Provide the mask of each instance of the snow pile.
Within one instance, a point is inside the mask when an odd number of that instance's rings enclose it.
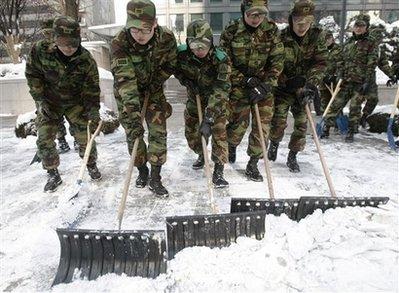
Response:
[[[26,63],[24,60],[23,62],[18,64],[8,63],[4,64],[0,64],[0,80],[7,79],[25,79],[25,69]]]
[[[328,30],[332,32],[335,39],[338,39],[339,35],[340,29],[339,25],[336,23],[333,16],[329,16],[322,18],[319,22],[319,24],[323,29]]]
[[[290,220],[285,215],[280,217],[270,216],[266,217],[266,229],[265,238],[260,241],[248,238],[239,238],[237,243],[223,249],[200,247],[186,248],[168,263],[167,275],[162,275],[155,280],[121,277],[109,275],[101,277],[96,282],[80,281],[56,286],[52,292],[92,292],[100,290],[110,292],[129,292],[127,288],[139,288],[140,292],[257,292],[289,290],[302,291],[384,291],[398,291],[398,258],[399,254],[397,229],[398,225],[398,216],[392,204],[381,209],[354,207],[331,209],[322,214],[319,210],[298,223]]]
[[[11,79],[25,79],[25,71],[26,63],[24,60],[22,63],[16,64],[8,63],[4,64],[0,64],[0,80]],[[103,68],[99,67],[98,68],[100,79],[113,79],[113,76],[111,72]]]
[[[29,123],[30,122],[36,118],[36,110],[33,111],[18,115],[18,116],[15,127],[19,127],[20,125]]]

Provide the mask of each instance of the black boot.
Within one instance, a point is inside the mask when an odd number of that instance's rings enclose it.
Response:
[[[360,120],[360,125],[365,129],[367,126],[367,120],[368,114],[363,114]]]
[[[145,162],[145,164],[142,165],[138,167],[137,168],[139,172],[139,174],[136,180],[135,185],[138,188],[143,188],[147,185],[148,181],[149,170]]]
[[[161,180],[160,172],[161,170],[161,166],[159,166],[151,165],[151,172],[149,184],[149,189],[157,195],[161,196],[166,197],[168,196],[168,192],[166,188],[162,185]]]
[[[96,163],[92,163],[87,165],[87,169],[92,180],[96,180],[97,181],[101,179],[102,177],[102,176],[96,165]]]
[[[330,132],[330,127],[326,125],[324,125],[322,131],[321,136],[320,134],[320,138],[327,138],[325,139],[329,138]]]
[[[252,157],[251,157],[247,165],[246,169],[245,174],[247,177],[249,179],[256,182],[260,182],[263,181],[263,177],[262,176],[259,172],[257,165],[258,161],[258,158]]]
[[[212,181],[216,189],[217,188],[224,188],[228,186],[230,184],[224,179],[223,174],[224,166],[221,164],[215,163],[214,170],[213,174]]]
[[[236,161],[236,146],[231,145],[230,143],[228,146],[228,158],[230,163],[235,163]]]
[[[353,143],[354,139],[354,132],[350,131],[349,131],[346,136],[345,138],[345,142],[349,143]]]
[[[199,158],[192,164],[192,168],[195,170],[202,169],[204,166],[204,158],[203,154],[201,154],[197,157]]]
[[[70,149],[69,145],[66,140],[65,137],[62,137],[58,138],[58,141],[59,153],[65,153],[69,151]]]
[[[57,169],[52,169],[47,171],[48,175],[48,180],[44,188],[44,191],[47,192],[54,192],[57,188],[62,182],[62,181]]]
[[[268,159],[271,161],[275,161],[277,156],[278,146],[279,148],[279,143],[270,140],[270,142],[268,150]]]
[[[296,152],[290,150],[287,158],[287,162],[286,164],[288,167],[290,172],[292,172],[296,173],[300,172],[300,169],[296,158],[297,152]]]

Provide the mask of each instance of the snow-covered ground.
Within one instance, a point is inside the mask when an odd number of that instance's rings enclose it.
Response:
[[[217,249],[198,247],[182,250],[168,265],[168,271],[154,280],[113,275],[106,275],[94,281],[77,280],[72,283],[55,286],[52,290],[56,292],[253,292],[279,291],[292,292],[302,291],[369,292],[398,292],[398,259],[399,255],[398,220],[398,156],[388,148],[385,135],[374,135],[362,131],[353,144],[346,144],[338,134],[322,144],[338,196],[387,196],[391,198],[388,204],[379,208],[350,208],[331,210],[322,215],[319,211],[298,223],[291,221],[285,217],[266,216],[266,237],[260,241],[240,237],[237,243],[227,248]],[[0,260],[1,270],[0,291],[26,292],[49,291],[58,266],[59,254],[59,242],[54,230],[58,227],[65,227],[80,215],[77,227],[95,229],[117,229],[117,211],[128,161],[124,132],[122,128],[112,134],[98,137],[99,167],[103,174],[103,180],[95,183],[87,179],[78,199],[72,206],[67,200],[77,177],[80,161],[76,152],[62,154],[59,170],[64,182],[55,193],[47,194],[42,192],[47,177],[39,164],[28,166],[36,151],[35,138],[16,139],[12,127],[2,127],[1,132],[1,243]],[[195,171],[190,168],[196,156],[188,149],[183,130],[182,105],[173,105],[175,112],[169,121],[168,146],[168,160],[163,169],[163,181],[170,193],[170,199],[158,199],[147,189],[140,190],[131,185],[123,225],[123,229],[165,229],[165,216],[212,213],[207,198],[206,180],[202,170]],[[298,157],[302,172],[297,174],[290,173],[285,165],[288,135],[280,146],[277,162],[271,163],[276,198],[296,198],[303,196],[330,196],[311,135],[307,139],[307,148]],[[216,192],[220,212],[229,213],[230,197],[267,197],[267,184],[247,181],[243,174],[248,158],[246,154],[246,137],[238,149],[238,162],[226,165],[225,176],[231,185],[226,192]],[[67,139],[71,146],[74,139],[68,135]]]

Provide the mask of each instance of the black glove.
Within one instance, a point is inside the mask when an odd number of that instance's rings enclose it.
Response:
[[[306,78],[302,76],[296,76],[291,78],[286,81],[286,86],[289,92],[295,92],[300,88],[304,87],[306,83]]]
[[[90,129],[91,133],[94,133],[96,130],[100,121],[99,111],[93,109],[90,107],[85,107],[83,112],[82,115],[83,119],[84,119],[87,121],[91,121],[90,125]]]
[[[359,91],[359,93],[362,95],[367,95],[369,93],[370,89],[370,83],[366,82],[365,82],[360,86]]]
[[[310,83],[306,83],[300,95],[300,104],[304,106],[312,102],[316,99],[320,99],[318,88],[314,85]]]
[[[46,119],[50,120],[54,120],[59,118],[56,112],[52,110],[49,103],[43,100],[41,101],[37,101],[37,112]]]
[[[272,90],[270,86],[260,80],[259,78],[255,77],[251,77],[247,79],[247,87],[249,90],[249,102],[252,104],[256,104],[261,101],[266,99],[266,97],[271,91]]]
[[[337,80],[336,77],[337,76],[331,75],[327,75],[323,78],[323,82],[329,86],[331,85],[331,83],[335,84]]]
[[[214,123],[214,121],[212,118],[205,116],[200,126],[199,130],[202,136],[204,136],[206,140],[207,139],[211,136],[211,129]]]
[[[391,87],[395,84],[396,84],[398,80],[396,76],[393,76],[389,77],[389,79],[386,84],[387,87]]]
[[[186,87],[186,88],[190,90],[190,92],[194,94],[194,95],[198,95],[199,93],[199,92],[198,88],[193,80],[187,79],[183,79],[185,80],[182,80],[181,84]]]

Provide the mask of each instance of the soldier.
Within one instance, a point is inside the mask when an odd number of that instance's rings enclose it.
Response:
[[[149,171],[146,162],[150,161],[151,169],[149,187],[156,195],[168,196],[168,190],[162,185],[160,173],[162,165],[166,162],[167,133],[166,128],[166,100],[163,90],[163,84],[170,76],[174,70],[176,63],[177,47],[175,38],[172,32],[157,24],[155,4],[149,0],[132,0],[127,3],[127,21],[125,26],[115,37],[112,41],[111,48],[112,62],[111,67],[115,80],[114,84],[115,94],[119,112],[119,118],[122,125],[125,129],[129,153],[131,153],[135,139],[139,137],[140,141],[135,160],[135,165],[139,171],[139,175],[136,181],[136,187],[143,188],[147,185]],[[141,122],[140,112],[146,95],[150,96],[145,119],[147,123],[149,134],[147,147],[143,139],[144,128]]]
[[[307,119],[305,108],[309,98],[314,97],[318,95],[318,87],[320,85],[323,74],[326,68],[327,50],[324,33],[321,28],[314,26],[314,14],[315,6],[313,2],[309,0],[299,0],[294,2],[293,7],[290,12],[289,19],[289,26],[281,32],[281,39],[284,45],[285,56],[284,69],[278,81],[278,86],[276,90],[276,94],[275,111],[273,116],[270,137],[270,146],[268,152],[268,158],[272,161],[276,161],[278,146],[284,135],[284,131],[287,126],[287,121],[288,111],[290,110],[294,119],[294,129],[291,135],[288,147],[289,151],[286,164],[291,172],[301,172],[296,157],[298,152],[304,149],[306,141]]]
[[[231,22],[221,34],[220,45],[227,53],[232,63],[230,103],[231,113],[227,127],[229,162],[234,163],[236,159],[236,148],[240,143],[249,125],[250,112],[252,113],[251,128],[247,152],[250,157],[245,173],[250,180],[257,181],[263,181],[263,177],[259,172],[257,165],[259,159],[262,155],[262,151],[257,123],[254,110],[251,106],[257,102],[261,118],[261,125],[265,138],[269,136],[270,123],[273,113],[274,98],[273,89],[277,84],[277,80],[283,68],[284,54],[284,49],[279,37],[277,25],[267,17],[267,0],[242,0],[241,7],[242,18]]]
[[[387,86],[391,86],[396,83],[396,78],[392,68],[390,67],[389,62],[389,56],[390,54],[389,49],[384,42],[385,33],[385,26],[381,25],[370,27],[370,36],[374,39],[377,44],[378,48],[378,55],[377,66],[383,73],[389,77],[389,79],[387,82]],[[374,71],[373,75],[370,79],[371,83],[369,93],[365,97],[366,103],[362,110],[362,116],[360,120],[360,125],[364,128],[366,128],[367,117],[373,112],[378,103],[378,86],[376,80],[376,72]]]
[[[358,132],[358,127],[361,116],[361,105],[366,95],[370,93],[370,89],[373,82],[375,69],[378,58],[378,52],[376,42],[370,37],[368,32],[370,17],[365,14],[356,15],[353,32],[353,36],[344,44],[340,63],[343,65],[339,65],[342,71],[343,82],[340,93],[337,98],[332,104],[330,109],[326,117],[326,123],[323,132],[322,137],[328,137],[330,127],[334,126],[334,120],[336,116],[345,106],[350,99],[350,104],[349,131],[345,139],[346,142],[353,142],[354,134]]]
[[[340,58],[341,50],[340,46],[336,43],[332,31],[327,31],[325,35],[326,41],[326,45],[328,50],[327,67],[324,75],[323,82],[320,87],[321,111],[324,112],[331,98],[331,92],[327,89],[326,85],[330,87],[332,84],[334,88],[338,81],[337,73],[338,75],[338,62]]]
[[[43,168],[47,170],[49,177],[43,191],[55,191],[62,181],[57,168],[59,164],[59,156],[54,142],[58,129],[58,125],[64,116],[68,119],[70,126],[73,130],[75,138],[79,144],[79,156],[83,157],[87,142],[87,134],[86,130],[88,121],[92,121],[92,132],[97,127],[99,120],[100,97],[99,78],[96,63],[88,51],[81,46],[80,31],[79,23],[67,17],[59,17],[54,20],[54,41],[42,40],[33,45],[26,66],[26,76],[32,97],[35,101],[37,112],[38,139],[37,140],[38,154],[43,163]],[[97,154],[95,145],[93,145],[88,161],[87,168],[92,179],[98,180],[102,177],[96,165]]]
[[[56,137],[58,141],[59,151],[59,153],[64,153],[69,151],[70,149],[69,145],[66,140],[65,137],[67,133],[66,134],[66,129],[64,123],[65,123],[65,119],[61,119],[59,124],[58,127],[58,131]],[[40,31],[44,38],[51,42],[53,41],[53,25],[54,21],[53,19],[49,19],[42,22],[41,29]]]
[[[224,164],[227,163],[228,152],[226,130],[228,96],[231,85],[230,82],[230,75],[231,69],[228,57],[221,49],[217,48],[213,45],[213,35],[209,24],[205,20],[199,19],[190,23],[187,28],[187,37],[186,44],[178,46],[177,67],[175,75],[181,83],[187,87],[188,93],[188,98],[184,114],[185,120],[185,135],[190,148],[198,155],[198,160],[192,165],[193,169],[201,169],[204,165],[204,157],[201,144],[201,135],[208,139],[212,133],[212,159],[215,164],[213,176],[213,182],[216,188],[222,188],[228,186],[228,182],[223,177]],[[196,102],[196,95],[200,97],[204,118],[200,126]]]

